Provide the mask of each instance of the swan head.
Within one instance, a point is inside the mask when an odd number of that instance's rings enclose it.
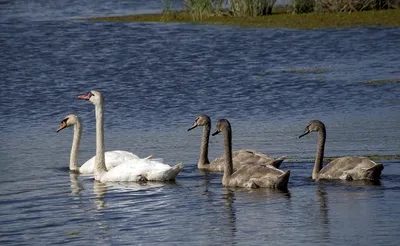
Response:
[[[306,127],[303,134],[298,137],[300,138],[312,132],[316,132],[320,130],[321,129],[325,129],[325,124],[318,120],[311,120]]]
[[[100,104],[103,100],[102,94],[100,92],[93,90],[92,90],[87,93],[88,94],[83,95],[79,95],[78,98],[78,99],[82,99],[90,101],[92,104],[96,105]]]
[[[203,126],[211,124],[211,120],[210,120],[209,116],[208,116],[204,114],[202,114],[197,117],[192,125],[193,126],[188,129],[188,131],[189,131],[197,127],[198,126]]]
[[[230,131],[231,128],[230,123],[228,120],[224,119],[221,119],[217,121],[216,130],[213,134],[212,132],[212,136],[214,136],[220,133],[220,132],[227,131],[225,130]]]
[[[57,131],[58,132],[62,130],[63,129],[76,124],[78,123],[79,119],[76,115],[72,114],[70,114],[66,116],[62,121],[60,126]]]

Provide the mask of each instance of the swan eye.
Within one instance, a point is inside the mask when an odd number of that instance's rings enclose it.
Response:
[[[94,96],[96,96],[91,92],[89,92],[91,97]]]
[[[67,122],[69,119],[70,118],[66,118],[62,120],[61,123],[65,123],[63,122],[67,123]]]

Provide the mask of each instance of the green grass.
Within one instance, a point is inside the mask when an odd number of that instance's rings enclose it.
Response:
[[[94,17],[92,18],[81,18],[78,20],[109,21],[146,22],[161,22],[165,23],[172,22],[181,22],[198,23],[218,25],[235,25],[243,27],[272,28],[289,28],[304,29],[327,28],[343,28],[366,27],[393,27],[400,26],[400,9],[393,9],[391,10],[369,11],[346,13],[317,13],[297,14],[277,13],[269,16],[255,17],[242,17],[220,16],[214,16],[204,17],[200,20],[193,20],[192,15],[187,12],[169,12],[165,14],[150,14],[123,16]]]

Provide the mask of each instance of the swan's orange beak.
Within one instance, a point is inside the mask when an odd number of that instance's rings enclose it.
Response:
[[[67,125],[66,121],[62,121],[62,123],[60,127],[58,128],[57,133],[63,129],[67,127]]]
[[[89,100],[91,96],[91,94],[89,91],[87,94],[83,95],[79,95],[78,98],[79,99]]]

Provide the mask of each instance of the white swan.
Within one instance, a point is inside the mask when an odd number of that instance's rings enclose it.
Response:
[[[285,172],[270,165],[247,165],[243,166],[236,171],[233,170],[232,149],[232,142],[231,127],[229,121],[225,119],[222,119],[217,122],[217,129],[212,135],[214,136],[223,131],[224,139],[224,147],[225,163],[222,184],[226,186],[237,187],[256,188],[265,187],[282,189],[286,189],[290,175],[290,170]]]
[[[93,174],[94,170],[95,156],[88,160],[80,167],[78,167],[78,154],[81,136],[82,134],[82,125],[81,121],[79,117],[73,114],[69,114],[62,120],[61,125],[56,132],[59,132],[65,128],[72,126],[74,126],[74,134],[70,156],[70,162],[69,167],[71,171],[82,174]],[[128,151],[117,150],[105,152],[105,161],[107,170],[111,169],[125,161],[132,159],[139,159],[139,157]],[[150,156],[145,159],[149,159],[153,156]],[[162,160],[156,159],[162,162]]]
[[[107,171],[105,163],[104,140],[104,136],[103,132],[104,126],[103,102],[104,100],[102,95],[100,92],[92,90],[85,95],[78,96],[79,99],[84,99],[89,101],[95,105],[96,123],[96,153],[94,169],[94,175],[95,179],[104,182],[112,182],[131,181],[135,182],[144,181],[164,181],[175,180],[176,176],[183,170],[184,165],[180,163],[172,167],[156,160],[148,159],[132,159],[124,162],[112,169]]]
[[[203,126],[203,132],[200,153],[200,157],[198,163],[198,169],[206,170],[213,172],[223,172],[224,170],[225,159],[223,155],[215,159],[210,163],[208,156],[208,149],[209,137],[211,129],[211,120],[209,116],[203,114],[198,116],[192,125],[188,130],[189,131],[199,126]],[[264,154],[253,150],[243,149],[242,150],[234,151],[232,154],[234,171],[238,169],[244,165],[256,165],[260,164],[269,165],[279,168],[281,164],[287,156],[282,156],[275,159]]]
[[[312,179],[315,180],[325,179],[360,180],[379,180],[383,168],[383,164],[377,164],[368,158],[366,157],[360,157],[348,156],[337,158],[330,162],[326,166],[322,167],[323,162],[326,133],[325,125],[320,120],[311,120],[306,127],[304,133],[298,137],[300,138],[312,132],[318,132],[318,138],[316,158],[312,174]]]

